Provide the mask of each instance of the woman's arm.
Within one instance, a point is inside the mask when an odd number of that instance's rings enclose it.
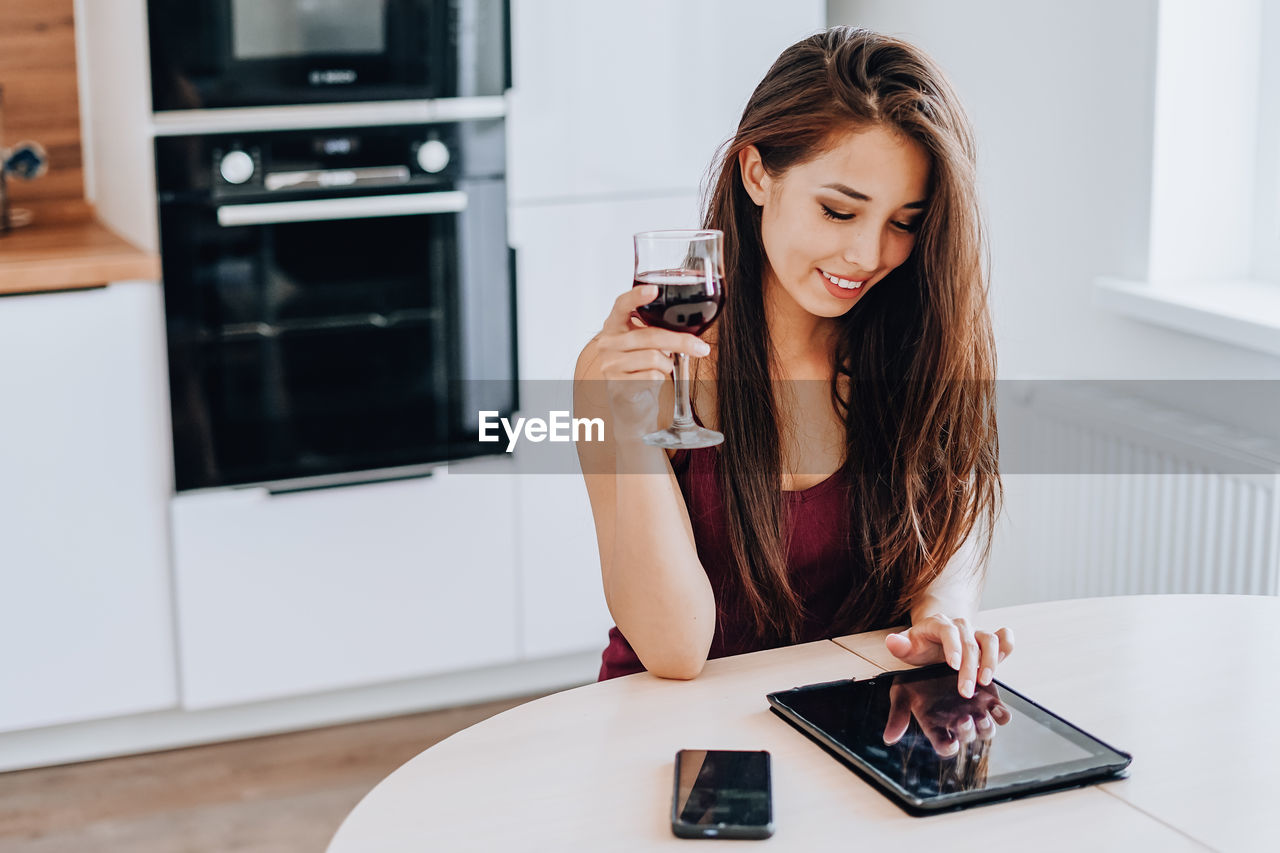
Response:
[[[914,665],[944,661],[958,672],[958,690],[964,697],[973,697],[976,685],[990,684],[997,666],[1013,649],[1013,636],[1010,630],[1002,627],[994,632],[974,629],[973,620],[981,600],[984,579],[977,525],[947,564],[910,610],[911,627],[906,631],[886,636],[886,648],[904,662]]]
[[[972,619],[980,604],[983,590],[983,573],[980,561],[981,555],[976,526],[950,561],[910,610],[911,625],[917,624],[936,614],[945,614],[954,618]]]
[[[574,417],[601,417],[608,426],[604,441],[581,441],[577,445],[596,527],[605,597],[616,624],[649,672],[662,677],[688,679],[698,676],[707,658],[715,626],[715,602],[710,583],[699,560],[684,499],[664,450],[641,443],[638,435],[624,436],[610,403],[599,338],[589,343],[580,356],[575,370]]]

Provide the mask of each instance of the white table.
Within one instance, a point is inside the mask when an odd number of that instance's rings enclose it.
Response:
[[[793,686],[902,668],[883,648],[883,631],[712,661],[692,682],[667,681],[641,674],[563,692],[522,705],[455,734],[415,757],[376,786],[349,815],[331,842],[328,853],[361,853],[434,850],[641,850],[749,842],[679,840],[670,833],[669,818],[674,753],[681,748],[766,749],[772,752],[776,835],[762,844],[777,850],[1245,850],[1280,850],[1280,598],[1243,596],[1135,596],[1026,605],[983,613],[980,624],[1013,628],[1019,647],[998,671],[999,678],[1134,757],[1129,779],[927,818],[910,817],[768,710],[764,694]]]

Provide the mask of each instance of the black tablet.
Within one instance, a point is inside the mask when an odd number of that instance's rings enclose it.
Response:
[[[909,813],[920,816],[1123,777],[1133,757],[1097,739],[1000,682],[978,687],[970,700],[957,692],[957,673],[944,664],[917,669],[884,673],[869,679],[826,682],[768,694],[771,709],[847,765]]]

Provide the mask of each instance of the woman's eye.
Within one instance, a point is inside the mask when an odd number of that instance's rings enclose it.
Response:
[[[830,220],[837,221],[847,221],[853,219],[856,214],[850,213],[839,213],[825,204],[821,204],[824,217]],[[890,223],[896,228],[905,233],[916,233],[919,229],[919,220],[917,219],[910,222],[903,222],[897,221]]]

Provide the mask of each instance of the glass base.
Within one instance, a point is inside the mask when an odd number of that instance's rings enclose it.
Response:
[[[724,440],[724,435],[719,432],[695,425],[690,427],[680,428],[673,427],[669,429],[648,434],[643,437],[643,441],[647,445],[678,449],[692,449],[715,446],[721,444]]]

